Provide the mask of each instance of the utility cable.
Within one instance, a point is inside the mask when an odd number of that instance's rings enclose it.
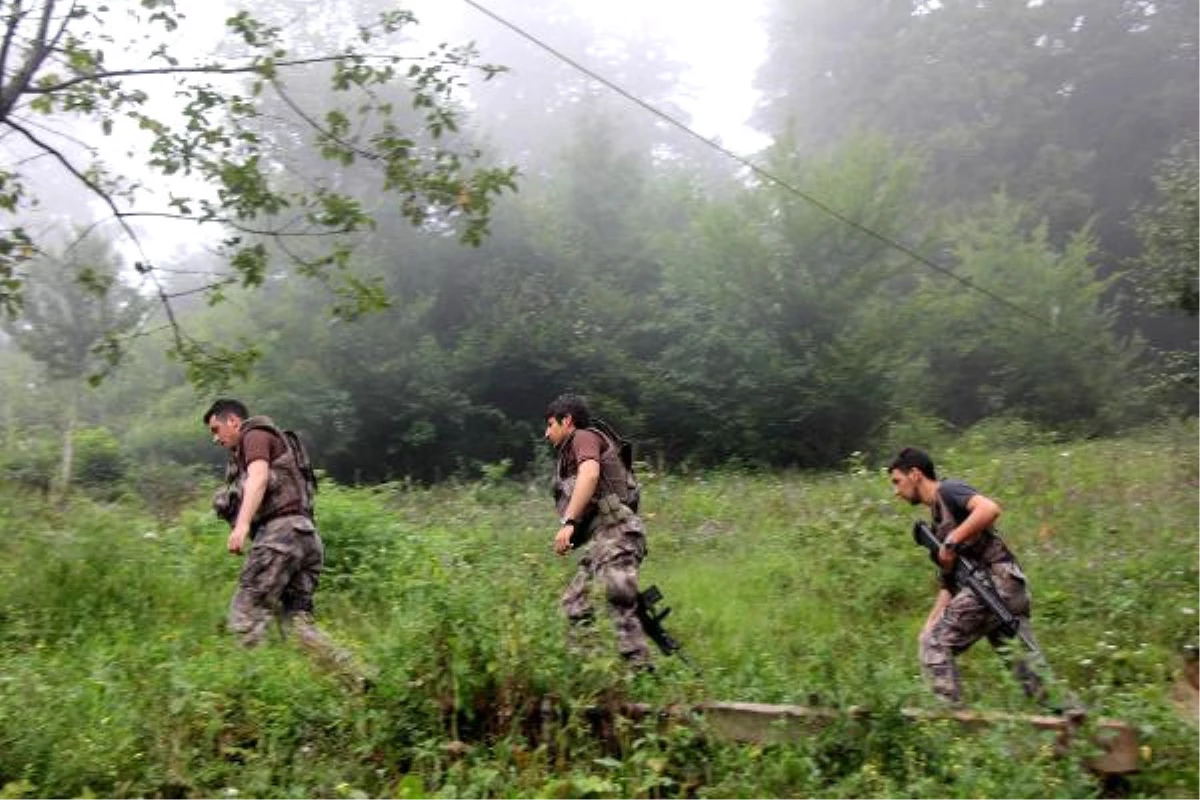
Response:
[[[863,234],[907,255],[911,259],[1025,317],[1053,329],[1054,325],[1047,319],[939,264],[908,246],[841,213],[816,197],[801,190],[768,170],[710,138],[704,136],[679,119],[637,96],[630,91],[603,76],[494,12],[475,0],[462,0],[469,6],[551,55],[674,127],[745,167],[761,178],[793,194],[829,216]]]

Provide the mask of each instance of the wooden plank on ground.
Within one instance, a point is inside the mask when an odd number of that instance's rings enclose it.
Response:
[[[869,715],[869,710],[855,707],[842,712],[831,709],[794,705],[724,702],[712,702],[695,706],[694,711],[702,716],[710,728],[722,737],[738,741],[762,743],[793,741],[809,736],[844,714],[852,717]],[[999,723],[1025,723],[1036,729],[1057,731],[1059,744],[1065,744],[1078,728],[1079,722],[1066,717],[958,710],[936,711],[920,709],[904,709],[900,712],[910,721],[954,720],[969,728],[976,729]],[[1131,726],[1119,720],[1101,719],[1096,722],[1095,741],[1103,752],[1088,762],[1088,766],[1096,772],[1106,775],[1134,772],[1139,769],[1137,736]]]

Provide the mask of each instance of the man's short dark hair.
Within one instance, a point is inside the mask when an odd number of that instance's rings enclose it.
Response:
[[[897,469],[906,472],[914,468],[919,469],[928,479],[937,480],[935,467],[931,458],[925,451],[912,447],[903,448],[889,466],[889,472]]]
[[[233,414],[244,420],[250,416],[247,407],[241,401],[230,398],[217,398],[203,416],[203,422],[207,425],[212,417],[223,418]]]
[[[570,393],[565,393],[556,398],[548,404],[545,415],[547,419],[552,418],[560,422],[569,414],[572,418],[576,428],[586,428],[590,426],[591,420],[590,412],[586,399],[582,396]]]

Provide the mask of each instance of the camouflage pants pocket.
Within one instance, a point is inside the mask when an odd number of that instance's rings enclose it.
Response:
[[[1011,561],[994,565],[991,576],[997,592],[1009,610],[1018,617],[1029,616],[1031,609],[1031,597],[1024,573],[1016,563]]]

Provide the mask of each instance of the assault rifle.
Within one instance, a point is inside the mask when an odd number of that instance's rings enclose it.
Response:
[[[655,643],[665,656],[676,655],[690,668],[699,675],[699,670],[685,657],[681,650],[681,645],[662,627],[662,620],[666,618],[671,611],[669,607],[656,612],[655,606],[662,598],[662,594],[655,584],[638,594],[637,615],[645,632]]]
[[[1017,618],[1008,608],[993,586],[986,566],[977,564],[960,552],[956,554],[955,562],[950,575],[959,586],[968,588],[1000,620],[1002,631],[1009,637],[1017,636],[1037,657],[1042,657],[1041,651],[1028,632],[1021,627]],[[942,543],[935,536],[931,528],[926,522],[918,520],[913,525],[913,537],[915,542],[929,551],[932,560],[941,568],[938,555]]]

